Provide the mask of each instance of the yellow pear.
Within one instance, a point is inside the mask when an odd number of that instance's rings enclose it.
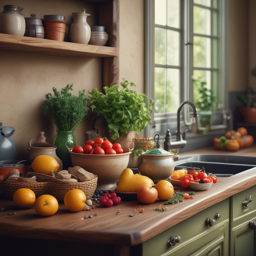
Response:
[[[141,185],[145,184],[149,184],[153,186],[154,184],[153,180],[152,180],[146,176],[138,174],[134,174],[132,170],[129,168],[125,168],[127,169],[124,169],[119,179],[118,186],[117,184],[116,192],[137,192]]]

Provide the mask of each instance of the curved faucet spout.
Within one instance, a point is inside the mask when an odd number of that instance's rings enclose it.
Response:
[[[198,116],[197,111],[195,106],[192,102],[188,101],[184,101],[180,106],[178,109],[177,114],[177,141],[180,141],[181,139],[181,135],[180,120],[180,114],[181,110],[185,104],[187,104],[191,106],[193,110],[193,115],[196,119],[197,121]]]

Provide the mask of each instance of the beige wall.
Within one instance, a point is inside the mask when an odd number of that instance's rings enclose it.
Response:
[[[233,92],[238,91],[246,91],[248,87],[249,79],[249,74],[250,72],[248,55],[249,57],[249,50],[248,46],[249,42],[249,24],[248,13],[249,1],[245,0],[229,0],[229,62],[229,91]]]
[[[51,142],[56,133],[55,125],[41,112],[41,107],[46,94],[52,91],[52,87],[60,89],[68,84],[73,83],[73,92],[76,96],[79,90],[97,88],[101,91],[102,79],[102,64],[100,58],[92,58],[74,57],[43,55],[39,54],[0,50],[0,104],[1,108],[0,119],[4,126],[12,126],[17,129],[12,137],[17,146],[18,154],[19,159],[27,158],[27,146],[29,140],[36,137],[40,131],[46,131],[47,142]],[[143,0],[120,0],[120,80],[124,78],[137,84],[136,89],[141,92],[144,90],[144,31],[143,27],[144,17]],[[23,13],[25,17],[29,17],[31,13],[35,13],[40,19],[46,14],[56,14],[65,15],[67,20],[71,22],[71,13],[82,11],[85,6],[88,13],[92,14],[88,19],[88,23],[91,25],[95,24],[96,16],[95,18],[93,5],[86,3],[82,0],[53,0],[14,0],[11,4],[15,4],[24,7]],[[85,138],[85,131],[91,129],[91,122],[94,116],[90,112],[76,128],[75,133],[77,144],[83,145]],[[3,6],[11,2],[8,0],[0,0],[0,11],[2,12]]]

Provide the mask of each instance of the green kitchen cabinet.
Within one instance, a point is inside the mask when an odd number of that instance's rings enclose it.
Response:
[[[229,252],[229,227],[230,205],[230,200],[227,199],[200,212],[165,231],[155,237],[144,242],[142,246],[143,256],[155,256],[159,255],[164,256],[184,256],[188,255],[193,256],[197,255],[200,256],[204,255],[219,256],[227,256]],[[170,246],[170,240],[174,238],[178,241],[180,237],[180,242]],[[206,219],[211,218],[213,226],[206,225]],[[221,217],[217,220],[215,220],[215,215],[219,213]]]
[[[231,197],[230,201],[231,206],[230,231],[230,256],[242,256],[240,255],[249,256],[256,256],[256,235],[255,231],[256,225],[256,187],[254,186],[242,192]]]

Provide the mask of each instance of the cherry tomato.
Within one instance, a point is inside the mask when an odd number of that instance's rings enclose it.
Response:
[[[108,140],[104,140],[103,142],[104,146],[106,144],[111,145],[112,148],[113,144]]]
[[[182,177],[185,178],[189,180],[190,181],[194,181],[193,175],[189,174]]]
[[[194,182],[199,182],[200,180],[200,178],[196,178],[195,177]]]
[[[116,150],[117,148],[121,148],[121,144],[117,143],[116,143],[111,147]]]
[[[93,142],[96,144],[102,145],[101,144],[103,143],[103,139],[102,138],[98,138]]]
[[[205,183],[209,183],[213,182],[211,178],[209,177],[205,177],[207,178],[204,178]]]
[[[82,147],[80,146],[75,146],[72,151],[72,152],[77,153],[84,153],[84,151]]]
[[[217,182],[217,177],[215,176],[209,176],[209,178],[211,178],[214,184],[215,183]]]
[[[84,146],[83,151],[84,149],[84,154],[90,154],[91,150],[93,149],[91,145],[88,144]]]
[[[203,179],[207,177],[207,174],[204,172],[199,172],[197,177],[200,179]]]
[[[188,178],[184,177],[181,179],[181,186],[184,188],[189,188],[189,182],[190,182]]]
[[[93,148],[98,146],[102,146],[99,144],[93,143],[92,146]]]
[[[107,143],[105,144],[103,143],[102,149],[106,152],[107,149],[112,149],[112,143],[111,145]]]
[[[99,146],[97,147],[93,150],[93,154],[105,154],[105,151]]]
[[[86,142],[85,145],[93,145],[94,143],[94,141],[90,140]]]
[[[115,150],[117,154],[122,154],[123,153],[123,149],[121,148],[116,148]]]
[[[108,148],[105,152],[105,154],[116,154],[116,151],[114,149],[110,148]]]

